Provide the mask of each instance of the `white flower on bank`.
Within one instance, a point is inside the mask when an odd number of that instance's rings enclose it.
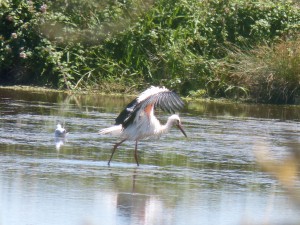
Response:
[[[24,59],[27,58],[27,54],[23,51],[21,53],[20,51],[19,57]]]
[[[18,37],[17,33],[12,33],[11,36],[11,38],[16,39]]]
[[[47,6],[48,5],[44,4],[40,7],[40,11],[43,13],[45,13],[47,9]]]

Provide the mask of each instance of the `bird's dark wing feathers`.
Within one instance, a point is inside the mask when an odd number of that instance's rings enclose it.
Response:
[[[149,104],[153,104],[155,108],[159,108],[166,112],[173,113],[183,108],[184,104],[184,103],[179,96],[179,95],[172,91],[165,91],[167,92],[162,92],[152,95],[140,102],[138,102],[138,98],[135,99],[126,106],[125,108],[119,115],[116,119],[116,121],[115,125],[117,125],[122,124],[124,128],[125,128],[134,121],[134,118],[139,114],[141,109],[143,109],[149,105]]]
[[[183,108],[184,104],[184,103],[181,99],[176,93],[172,91],[167,91],[169,92],[164,92],[156,94],[157,96],[154,95],[153,98],[155,98],[151,101],[154,102],[156,108],[157,107],[158,107],[164,111],[166,111],[170,113],[174,113],[177,111],[178,111]]]
[[[123,124],[130,116],[133,113],[138,102],[137,103],[137,98],[135,99],[128,104],[125,108],[119,115],[115,120],[115,125]]]

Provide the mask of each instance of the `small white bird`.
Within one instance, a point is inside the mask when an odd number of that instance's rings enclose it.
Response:
[[[152,86],[141,93],[138,97],[128,104],[115,120],[116,122],[114,126],[100,130],[99,134],[111,134],[120,136],[122,140],[114,145],[111,156],[108,162],[109,166],[115,151],[124,141],[129,140],[135,141],[135,150],[134,155],[137,165],[139,166],[137,151],[137,145],[139,140],[151,137],[160,137],[163,133],[167,133],[173,125],[177,126],[186,138],[187,136],[184,130],[183,130],[179,116],[175,114],[169,117],[165,125],[161,125],[159,121],[154,114],[154,109],[158,107],[163,110],[172,113],[183,108],[184,104],[180,97],[175,92],[171,91],[164,87],[156,87]]]
[[[60,138],[65,138],[67,133],[66,129],[61,126],[61,124],[57,124],[57,127],[55,131],[55,137]]]

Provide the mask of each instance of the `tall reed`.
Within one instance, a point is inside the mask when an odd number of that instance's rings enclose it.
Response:
[[[295,99],[300,93],[300,40],[281,41],[270,46],[268,45],[262,45],[253,50],[247,52],[241,51],[236,52],[231,56],[234,57],[233,63],[230,64],[231,68],[230,75],[231,82],[237,83],[245,88],[249,91],[249,95],[258,102],[281,103],[293,103]]]

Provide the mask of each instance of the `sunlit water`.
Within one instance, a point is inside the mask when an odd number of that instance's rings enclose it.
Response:
[[[25,92],[0,89],[0,225],[95,225],[104,224],[137,225],[141,224],[168,225],[203,224],[207,225],[228,224],[300,224],[300,211],[275,179],[267,173],[261,171],[255,160],[254,150],[260,142],[266,145],[274,157],[279,160],[287,155],[290,143],[300,143],[299,132],[300,107],[294,106],[273,106],[190,102],[180,114],[188,139],[183,136],[181,132],[174,128],[159,140],[148,140],[139,142],[140,167],[136,166],[133,155],[134,142],[125,142],[117,151],[109,168],[107,164],[113,144],[118,140],[113,137],[97,135],[98,130],[113,124],[116,116],[131,98],[93,95],[70,95],[54,93],[41,93]],[[55,140],[54,131],[58,122],[63,123],[69,132],[66,139]],[[168,115],[158,112],[158,116],[164,123]]]

